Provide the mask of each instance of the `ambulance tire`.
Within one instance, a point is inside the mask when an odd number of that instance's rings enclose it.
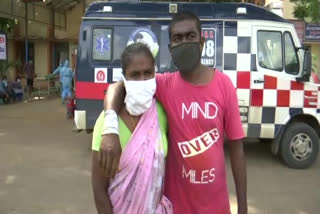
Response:
[[[302,122],[296,122],[298,123],[293,123],[289,125],[284,134],[281,141],[280,148],[280,155],[282,159],[287,166],[291,168],[300,169],[304,169],[309,167],[313,164],[316,159],[319,152],[319,136],[313,128],[307,124]]]

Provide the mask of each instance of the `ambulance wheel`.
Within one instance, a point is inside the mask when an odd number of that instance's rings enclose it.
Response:
[[[291,168],[300,169],[304,169],[309,167],[313,164],[317,157],[319,150],[319,137],[313,128],[305,123],[299,122],[297,123],[290,124],[283,136],[280,147],[280,155],[282,159],[287,166]]]

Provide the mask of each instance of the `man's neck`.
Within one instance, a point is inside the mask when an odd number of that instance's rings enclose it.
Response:
[[[192,84],[197,85],[205,85],[209,83],[212,80],[214,72],[212,72],[212,69],[208,67],[201,64],[195,68],[194,71],[190,72],[180,72],[181,77],[186,81]]]

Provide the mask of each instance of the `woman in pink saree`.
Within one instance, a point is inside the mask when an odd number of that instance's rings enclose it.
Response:
[[[121,57],[124,80],[126,91],[125,105],[119,115],[119,134],[122,151],[120,162],[119,170],[114,179],[108,180],[109,175],[105,175],[105,171],[101,168],[98,162],[98,153],[102,137],[104,118],[106,114],[102,112],[97,120],[94,130],[92,145],[93,154],[92,159],[92,183],[95,202],[98,214],[169,214],[173,213],[171,203],[163,194],[163,188],[165,168],[165,158],[167,150],[166,125],[166,117],[163,109],[153,98],[156,89],[155,74],[154,70],[155,66],[154,59],[147,45],[137,43],[129,46],[125,49]]]

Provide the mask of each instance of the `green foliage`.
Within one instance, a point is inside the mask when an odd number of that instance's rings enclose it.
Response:
[[[317,55],[312,54],[312,72],[317,73],[315,74],[320,74],[320,69],[318,67],[317,62],[318,64],[318,60],[316,56]]]
[[[5,61],[0,61],[0,76],[7,75],[8,72],[10,68],[18,68],[22,66],[22,65],[21,61],[9,61],[11,62]],[[7,34],[13,31],[13,30],[15,26],[15,21],[10,19],[0,17],[0,32],[3,32]]]
[[[295,4],[293,13],[295,17],[299,19],[304,20],[307,18],[311,18],[311,19],[313,22],[320,21],[320,0],[289,0]]]
[[[231,2],[241,2],[241,0],[170,0],[172,1],[168,0],[142,0],[145,1],[156,1],[160,2],[158,1],[173,2],[211,2],[216,3]]]
[[[0,75],[1,77],[5,75],[7,76],[7,74],[10,68],[20,68],[22,67],[22,63],[19,59],[18,61],[9,61],[11,62],[5,61],[0,61]]]
[[[16,21],[12,20],[5,18],[0,17],[0,32],[9,33],[13,30],[15,25],[15,22]]]

